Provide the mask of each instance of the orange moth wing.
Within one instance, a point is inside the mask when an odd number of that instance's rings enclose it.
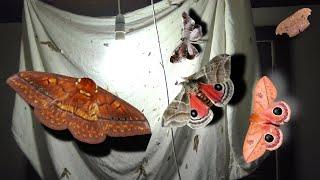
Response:
[[[7,83],[11,87],[29,104],[34,108],[35,115],[41,123],[50,128],[56,130],[62,130],[69,129],[73,136],[80,141],[92,144],[102,143],[106,138],[106,136],[121,137],[147,134],[151,133],[148,121],[142,113],[130,104],[97,86],[94,81],[88,78],[75,78],[56,74],[41,72],[29,71],[26,71],[15,74],[7,79]]]
[[[279,24],[276,29],[276,35],[283,35],[281,34],[286,33],[290,36],[288,37],[293,37],[304,31],[310,24],[310,23],[307,18],[311,13],[312,10],[308,8],[303,8],[297,11],[293,14],[285,19],[281,22]]]
[[[271,151],[279,148],[282,143],[283,139],[283,134],[279,127],[281,125],[289,121],[291,113],[290,107],[287,103],[283,101],[279,101],[275,102],[277,95],[277,91],[273,83],[268,77],[264,76],[257,83],[253,92],[253,112],[250,117],[250,123],[248,131],[246,135],[243,147],[243,156],[245,161],[249,163],[257,159],[263,155],[267,150]]]

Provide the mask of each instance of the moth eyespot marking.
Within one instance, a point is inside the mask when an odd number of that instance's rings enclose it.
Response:
[[[281,115],[282,113],[282,109],[279,107],[275,107],[273,110],[273,114],[277,115]]]
[[[197,117],[198,114],[196,110],[192,109],[190,113],[191,116],[193,117]]]
[[[274,138],[271,134],[266,134],[264,138],[265,138],[265,141],[269,143],[273,142]]]
[[[222,85],[218,83],[219,84],[215,84],[214,87],[215,90],[220,91],[222,90]]]

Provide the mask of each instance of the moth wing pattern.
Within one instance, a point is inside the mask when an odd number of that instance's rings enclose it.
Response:
[[[230,79],[231,71],[231,56],[227,54],[221,54],[216,56],[211,60],[210,60],[208,64],[207,64],[203,67],[197,72],[188,77],[186,78],[195,80],[202,79],[206,82],[204,83],[211,83],[222,82],[226,79]]]
[[[221,54],[216,56],[206,65],[198,72],[188,77],[187,78],[187,79],[198,80],[202,82],[203,83],[200,87],[202,91],[203,92],[207,95],[216,106],[221,107],[226,105],[231,99],[233,95],[234,91],[234,86],[232,80],[230,79],[231,71],[231,56],[226,54]],[[221,88],[222,89],[218,91],[215,87],[218,83]]]
[[[163,114],[162,121],[162,126],[169,127],[181,127],[187,125],[192,128],[195,129],[201,128],[206,126],[212,119],[214,115],[211,109],[197,98],[193,95],[189,95],[189,98],[184,89],[183,89],[170,104],[166,109]],[[191,115],[191,110],[196,110],[197,112],[197,116],[193,117]]]
[[[290,36],[288,37],[293,37],[299,34],[309,27],[310,23],[307,18],[308,18],[309,15],[311,15],[312,10],[308,8],[303,8],[297,11],[293,14],[282,21],[280,22],[276,28],[276,35],[283,35],[281,34],[286,33]]]
[[[256,83],[255,88],[253,92],[253,113],[262,113],[267,109],[268,109],[270,105],[274,102],[277,96],[277,90],[273,83],[272,82],[267,76],[262,76],[264,77],[260,78],[258,82]]]
[[[189,99],[187,99],[184,87],[181,91],[169,105],[166,109],[163,114],[162,121],[162,126],[168,127],[169,126],[180,127],[185,126],[190,118],[190,114]]]
[[[195,58],[195,57],[199,55],[199,53],[195,46],[191,44],[191,43],[186,40],[183,40],[178,47],[174,50],[173,54],[170,58],[170,62],[172,63],[176,63],[181,61],[184,58],[191,60]]]
[[[115,137],[124,137],[128,136],[137,135],[149,134],[151,133],[150,129],[149,124],[145,117],[141,112],[131,105],[125,101],[120,98],[99,87],[98,86],[97,101],[99,109],[99,113],[98,116],[99,120],[104,121],[108,120],[108,126],[109,130],[107,131],[108,136]]]
[[[258,114],[263,114],[264,118],[259,120],[263,121],[267,121],[279,125],[289,121],[291,114],[291,110],[289,106],[286,102],[282,101],[275,101],[277,97],[277,90],[275,86],[271,80],[266,76],[263,76],[257,83],[254,90],[253,95],[253,113]],[[281,109],[281,114],[277,115],[273,114],[277,107]]]
[[[188,55],[188,46],[187,42],[183,40],[179,45],[174,51],[172,56],[170,57],[170,61],[171,63],[175,63],[179,62],[184,58],[191,57],[189,56]]]
[[[250,123],[248,131],[244,141],[243,150],[243,156],[246,162],[249,163],[257,159],[263,155],[266,151],[267,150],[271,151],[276,149],[280,147],[283,141],[283,134],[280,128],[274,125],[270,124],[269,124]],[[270,142],[266,141],[266,137],[269,136],[270,134],[274,138],[272,142]]]
[[[35,115],[42,124],[52,129],[57,130],[62,130],[69,129],[72,135],[77,139],[83,142],[91,144],[97,144],[103,142],[106,138],[106,132],[107,122],[96,121],[92,122],[84,120],[81,118],[70,113],[54,107],[55,106],[51,106],[42,109],[36,108],[34,110]]]
[[[79,140],[91,144],[96,144],[105,140],[106,136],[120,137],[147,134],[151,133],[148,122],[142,113],[128,103],[97,86],[90,78],[83,78],[79,79],[62,75],[41,72],[29,71],[24,71],[16,74],[7,79],[7,83],[29,104],[34,107],[34,111],[36,116],[41,123],[50,128],[56,130],[60,130],[69,129],[74,137]]]
[[[190,43],[187,43],[187,52],[188,52],[186,56],[187,59],[193,59],[197,56],[199,55],[199,51],[197,50],[195,46]]]
[[[202,31],[202,27],[198,24],[195,24],[195,21],[185,12],[182,13],[183,25],[183,30],[184,38],[190,41],[197,41],[201,39],[203,35]]]
[[[194,28],[195,24],[195,21],[185,12],[182,13],[183,27],[183,32],[184,38],[189,39],[190,37],[191,32]]]
[[[209,83],[220,83],[230,79],[231,71],[231,56],[226,54],[222,54],[215,56],[211,61],[210,66],[205,66],[205,73]]]
[[[208,105],[207,105],[199,99],[196,95],[192,94],[190,94],[189,97],[189,104],[190,108],[189,115],[189,120],[187,124],[187,125],[193,129],[197,129],[202,128],[206,126],[210,123],[213,118],[214,114]],[[194,113],[194,115],[191,114]]]
[[[190,32],[189,36],[189,40],[193,42],[197,41],[201,39],[203,35],[202,31],[202,27],[200,25],[196,24],[194,27],[194,29]]]

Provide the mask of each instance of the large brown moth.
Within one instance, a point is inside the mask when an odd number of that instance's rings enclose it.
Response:
[[[214,114],[210,107],[214,105],[218,107],[225,106],[229,102],[233,95],[234,91],[234,85],[230,78],[231,68],[231,57],[226,54],[222,54],[215,57],[198,72],[188,77],[184,81],[180,83],[183,87],[181,91],[171,103],[164,112],[162,120],[162,126],[175,126],[180,127],[186,125],[194,129],[205,127],[213,118]]]
[[[94,81],[88,78],[76,78],[50,73],[31,71],[26,71],[15,74],[7,79],[7,83],[29,104],[34,108],[34,112],[37,118],[41,123],[50,128],[56,130],[62,130],[69,129],[73,136],[80,141],[91,144],[95,144],[103,142],[107,136],[116,137],[121,137],[148,134],[151,133],[148,121],[142,113],[134,107],[118,97],[97,86]]]
[[[194,59],[199,53],[195,46],[191,43],[195,43],[198,39],[199,41],[203,34],[202,32],[202,28],[199,24],[195,24],[195,21],[185,12],[182,13],[183,25],[183,38],[181,38],[181,42],[179,46],[175,49],[173,54],[170,58],[170,62],[172,63],[176,63],[181,61],[181,60],[185,58],[188,59]]]

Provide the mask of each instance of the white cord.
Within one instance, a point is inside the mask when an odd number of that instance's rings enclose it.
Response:
[[[158,29],[156,21],[155,13],[154,4],[153,0],[151,0],[151,2],[153,10],[153,17],[154,25],[156,30],[158,43],[160,55],[161,60],[161,64],[163,71],[165,82],[166,91],[167,99],[167,105],[169,105],[169,97],[168,86],[166,74],[166,71],[164,67],[164,63],[162,53],[160,41]],[[173,149],[173,153],[176,166],[179,179],[180,180],[181,180],[181,177],[178,163],[176,155],[175,147],[174,142],[173,128],[171,128],[172,145]]]
[[[120,0],[118,0],[118,14],[121,14],[121,11]]]

